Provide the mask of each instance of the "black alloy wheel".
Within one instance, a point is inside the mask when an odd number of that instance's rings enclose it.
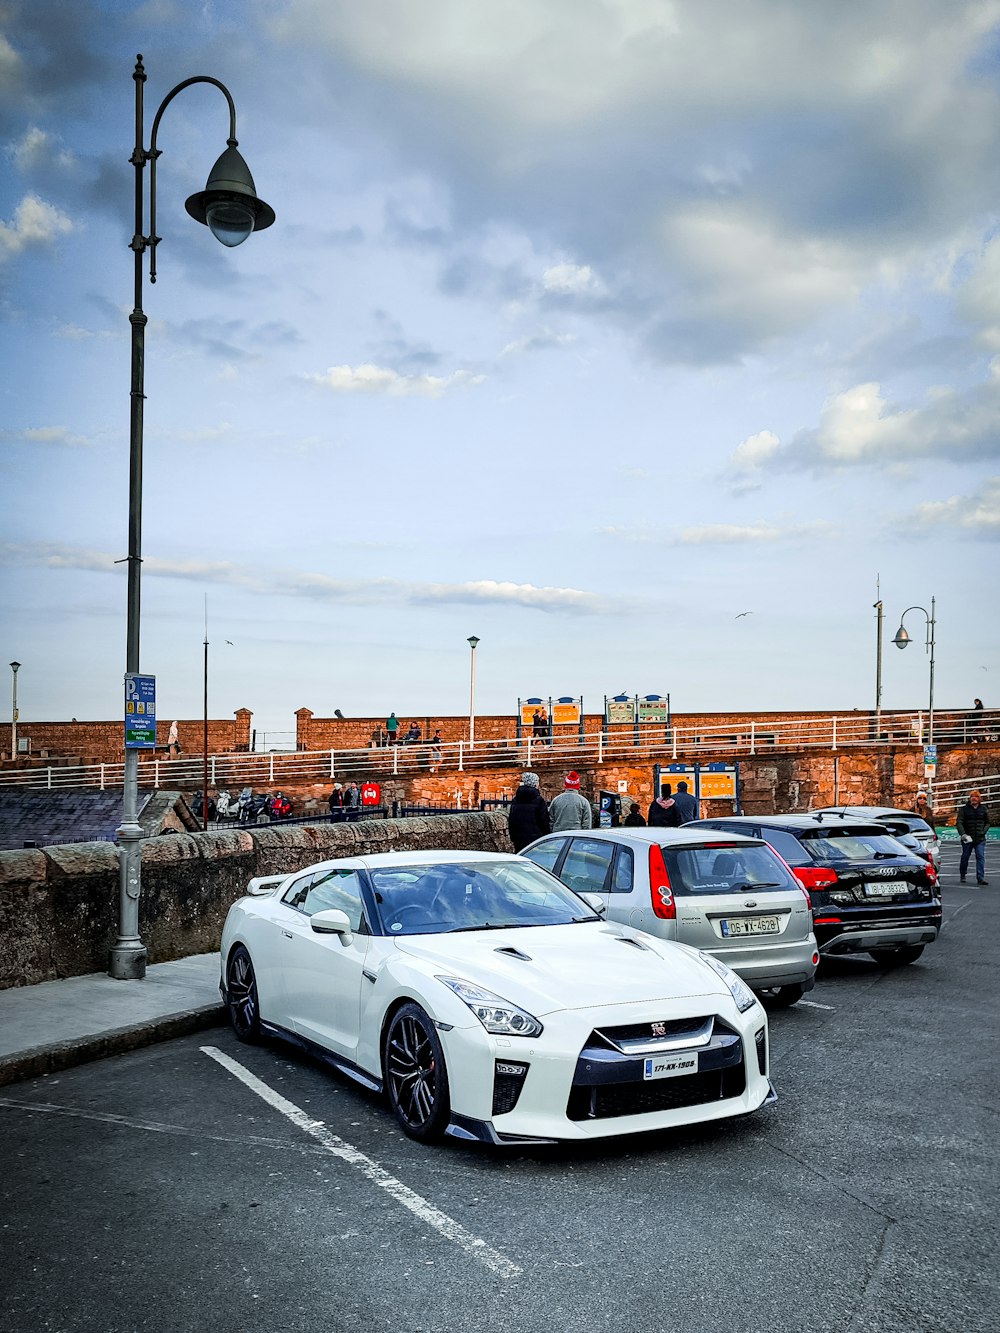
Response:
[[[870,950],[870,956],[882,966],[893,967],[911,964],[919,959],[924,949],[924,945],[912,945],[893,948],[877,949]]]
[[[229,1017],[235,1035],[242,1043],[253,1043],[259,1041],[261,1033],[259,1004],[255,974],[249,954],[243,945],[237,945],[230,954],[227,970],[227,992]]]
[[[432,1021],[422,1008],[411,1002],[401,1007],[392,1020],[385,1039],[384,1056],[385,1085],[393,1111],[406,1135],[424,1142],[436,1141],[442,1137],[450,1119],[450,1102],[448,1076],[441,1044]]]
[[[795,983],[767,989],[761,992],[760,997],[762,1001],[766,1006],[774,1008],[783,1008],[790,1007],[799,1001],[806,993],[806,986],[802,983]]]

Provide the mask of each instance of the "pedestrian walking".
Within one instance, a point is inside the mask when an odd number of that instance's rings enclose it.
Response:
[[[344,817],[344,791],[341,783],[335,783],[328,800],[328,804],[332,820],[332,822],[341,822]]]
[[[671,783],[663,783],[661,790],[661,794],[652,801],[647,812],[647,824],[651,827],[676,827],[679,822],[672,793]]]
[[[508,829],[515,853],[520,851],[538,838],[550,831],[549,810],[540,792],[538,775],[533,772],[524,772],[508,811]]]
[[[986,738],[984,734],[987,727],[986,718],[979,715],[985,712],[983,701],[978,697],[974,699],[973,712],[976,715],[972,721],[972,739],[973,743],[979,743],[981,738],[984,742]]]
[[[178,735],[178,725],[177,721],[173,721],[170,725],[167,742],[168,758],[171,759],[178,757],[181,752],[181,748]]]
[[[674,810],[676,814],[676,822],[678,826],[697,819],[699,814],[697,801],[689,791],[687,782],[682,780],[677,783],[677,791],[674,797]]]
[[[631,802],[629,806],[629,812],[622,823],[626,827],[644,827],[648,824],[641,812],[640,806],[636,802]]]
[[[358,819],[361,811],[361,796],[360,791],[356,782],[352,782],[349,787],[345,790],[344,797],[344,803],[346,818],[350,820]]]
[[[532,717],[532,731],[534,739],[544,744],[548,742],[548,717],[546,711],[540,708],[535,708]]]
[[[933,810],[928,803],[926,791],[921,790],[917,792],[913,807],[913,812],[921,818],[924,819],[931,828],[935,827]]]
[[[385,728],[388,740],[388,745],[392,746],[396,744],[399,727],[399,721],[393,711],[386,721]]]
[[[593,824],[592,806],[582,795],[580,790],[581,782],[579,774],[571,770],[564,779],[564,790],[553,799],[549,807],[550,828],[552,832],[558,832],[575,829],[590,829]]]
[[[956,825],[962,844],[960,863],[960,882],[964,884],[970,859],[974,854],[976,863],[977,883],[982,886],[987,885],[985,866],[985,854],[986,836],[990,823],[987,808],[983,805],[980,790],[972,790],[966,803],[958,812]]]

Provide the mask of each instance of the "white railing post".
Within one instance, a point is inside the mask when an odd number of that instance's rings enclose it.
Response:
[[[530,733],[527,738],[527,767],[530,771],[532,759],[532,736]]]
[[[831,720],[832,724],[832,749],[837,750],[837,718],[833,717]]]
[[[154,760],[154,788],[158,790],[160,786],[159,769],[159,760]]]
[[[672,757],[675,761],[677,757],[677,734],[678,730],[675,725],[672,729]]]
[[[398,746],[393,746],[393,767],[392,771],[394,776],[398,774]]]
[[[99,783],[101,791],[105,789],[105,766],[103,762],[100,765],[100,776]]]
[[[918,743],[921,747],[924,742],[924,719],[922,711],[918,711],[917,717],[918,719]]]
[[[756,752],[755,743],[755,720],[751,720],[750,739],[750,754],[754,756]]]
[[[51,789],[52,785],[52,768],[48,766],[47,773],[47,787]]]
[[[604,738],[603,727],[599,730],[598,737],[598,765],[603,765],[603,736]]]
[[[331,748],[330,756],[329,776],[331,780],[335,777],[335,751]]]
[[[213,787],[217,787],[216,774],[216,756],[212,755],[210,758],[210,782]]]
[[[274,779],[274,755],[272,751],[269,757],[269,785],[273,785]]]
[[[458,771],[464,771],[463,758],[463,742],[459,739],[458,746]]]

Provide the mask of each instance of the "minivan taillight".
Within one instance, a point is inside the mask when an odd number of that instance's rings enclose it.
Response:
[[[649,851],[649,877],[652,908],[655,916],[661,919],[676,920],[676,908],[661,848],[656,844],[651,844]]]

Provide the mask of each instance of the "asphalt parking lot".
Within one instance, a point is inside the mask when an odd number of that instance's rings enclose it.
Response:
[[[865,960],[828,964],[806,1003],[771,1016],[772,1074],[780,1102],[743,1122],[583,1147],[496,1151],[454,1143],[428,1149],[405,1139],[381,1101],[281,1046],[244,1047],[221,1028],[1,1090],[3,1170],[0,1180],[0,1330],[126,1333],[135,1330],[368,1330],[398,1333],[661,1330],[683,1333],[872,1333],[876,1330],[995,1330],[1000,1324],[1000,1268],[994,1216],[998,1187],[998,996],[993,958],[1000,919],[1000,874],[989,889],[958,885],[955,849],[946,850],[945,932],[917,965],[890,973]]]

